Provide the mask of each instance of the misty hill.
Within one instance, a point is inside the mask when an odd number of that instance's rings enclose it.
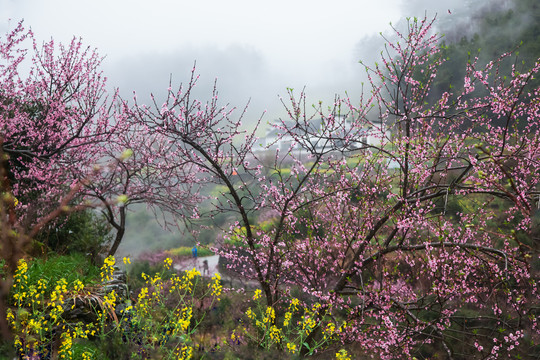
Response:
[[[439,31],[445,34],[443,50],[443,56],[446,60],[439,71],[432,95],[434,99],[443,92],[448,90],[451,86],[458,87],[462,86],[465,73],[465,65],[468,60],[478,56],[480,64],[484,64],[506,52],[515,51],[517,55],[508,60],[502,70],[509,73],[511,64],[516,64],[518,70],[530,68],[540,56],[540,2],[536,0],[491,0],[481,7],[467,20],[471,24],[461,24],[458,19],[455,23],[447,23]],[[537,78],[530,83],[530,87],[536,87],[540,84]]]

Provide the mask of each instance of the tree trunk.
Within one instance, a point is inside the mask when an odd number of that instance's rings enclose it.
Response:
[[[113,244],[110,250],[109,251],[108,256],[114,256],[123,238],[125,232],[126,224],[126,215],[125,206],[121,206],[119,213],[120,217],[120,223],[119,225],[113,222],[113,226],[115,227],[117,231],[115,239]]]
[[[109,251],[108,256],[114,256],[123,238],[123,236],[125,232],[125,227],[123,227],[119,229],[118,228],[114,242],[110,250]]]

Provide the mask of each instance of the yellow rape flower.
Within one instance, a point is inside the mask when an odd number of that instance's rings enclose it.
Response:
[[[290,312],[286,312],[284,316],[284,321],[283,325],[284,327],[289,325],[290,323],[290,321],[292,317],[292,313]]]
[[[189,280],[193,279],[195,276],[199,276],[201,275],[200,271],[199,271],[195,268],[193,268],[193,269],[186,272],[186,274]]]
[[[208,286],[212,288],[212,292],[211,295],[217,297],[219,297],[220,296],[222,292],[221,277],[219,273],[216,273],[212,278],[212,282]]]
[[[287,343],[287,350],[291,353],[293,354],[296,353],[297,349],[296,345],[292,343]]]
[[[138,300],[140,301],[144,299],[148,296],[148,288],[142,288],[138,296]]]
[[[9,307],[7,310],[7,316],[6,318],[9,324],[10,323],[13,327],[15,324],[15,317],[11,309]]]
[[[309,317],[305,317],[302,326],[302,330],[304,330],[307,328],[308,332],[316,326],[316,324],[315,320]]]
[[[115,259],[113,256],[108,256],[104,261],[104,263],[102,267],[101,266],[101,271],[100,275],[101,277],[101,281],[106,281],[104,280],[110,281],[112,275],[114,271]]]
[[[74,283],[74,290],[78,292],[82,291],[84,287],[84,285],[81,281],[77,279]]]
[[[104,302],[110,309],[114,309],[117,299],[117,297],[115,291],[113,290],[104,296]]]
[[[189,346],[183,346],[180,351],[178,360],[188,360],[192,358],[193,350],[193,348]]]
[[[187,307],[182,309],[181,323],[181,327],[183,331],[186,331],[190,323],[192,316],[192,309],[191,307]]]
[[[280,342],[281,340],[281,332],[279,328],[278,328],[274,325],[273,324],[270,328],[269,335],[272,340],[276,342]]]
[[[333,323],[328,323],[326,327],[323,329],[324,339],[326,339],[329,337],[330,337],[335,334],[336,330],[335,324]]]
[[[265,317],[263,318],[263,322],[266,323],[273,323],[275,318],[275,312],[273,308],[268,306],[265,312]]]
[[[336,360],[351,360],[351,357],[350,357],[345,349],[341,349],[340,351],[336,353]]]
[[[289,311],[298,311],[299,300],[295,298],[293,298],[289,306]]]
[[[69,332],[66,332],[62,334],[62,342],[59,351],[58,350],[59,359],[71,359],[72,357],[72,338]]]

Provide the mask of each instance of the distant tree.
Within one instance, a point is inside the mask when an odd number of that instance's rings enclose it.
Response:
[[[516,66],[517,70],[527,69],[533,66],[540,55],[540,26],[536,20],[540,15],[540,5],[535,0],[515,0],[511,2],[501,1],[491,1],[480,7],[467,19],[473,23],[472,31],[466,26],[456,26],[454,21],[451,26],[441,28],[441,30],[450,36],[444,36],[441,55],[447,60],[440,67],[435,81],[428,97],[435,100],[450,86],[461,86],[461,81],[465,76],[465,69],[462,65],[469,59],[473,60],[478,55],[480,64],[485,64],[505,52],[513,52],[516,56],[509,57],[501,65],[501,75],[510,76],[512,63]],[[539,79],[530,79],[528,88],[533,89],[539,86]]]

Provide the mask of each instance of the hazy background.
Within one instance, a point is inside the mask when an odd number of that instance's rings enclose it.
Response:
[[[358,95],[364,69],[357,63],[361,59],[371,63],[379,53],[381,44],[380,32],[389,32],[389,23],[398,24],[407,16],[439,15],[439,24],[451,28],[453,23],[462,23],[472,9],[487,1],[452,0],[443,2],[428,0],[381,0],[377,1],[347,0],[326,1],[318,0],[277,0],[266,2],[243,0],[220,1],[216,0],[189,1],[177,0],[113,0],[76,1],[70,0],[0,0],[0,35],[13,28],[22,18],[26,27],[31,27],[38,39],[68,42],[73,36],[82,37],[85,44],[97,48],[106,58],[102,66],[111,87],[119,87],[123,97],[132,97],[132,91],[136,91],[140,100],[148,99],[149,92],[162,96],[172,74],[174,84],[186,82],[195,61],[201,78],[196,94],[203,99],[207,98],[216,77],[222,103],[242,108],[250,98],[251,103],[246,120],[255,120],[267,109],[264,121],[270,121],[284,113],[278,95],[286,96],[286,87],[301,90],[305,85],[310,100],[315,103],[319,100],[331,101],[336,93],[342,94],[346,91],[353,97]]]
[[[245,118],[247,123],[253,123],[266,111],[262,126],[285,114],[278,96],[286,96],[286,87],[299,91],[305,86],[310,102],[331,103],[335,95],[347,92],[354,100],[359,94],[365,73],[359,59],[370,65],[377,59],[382,48],[381,33],[391,34],[390,23],[402,29],[407,17],[438,16],[437,28],[446,34],[449,41],[459,40],[464,33],[476,31],[474,15],[481,8],[512,6],[511,0],[380,0],[375,2],[359,0],[275,0],[265,3],[251,0],[201,0],[197,1],[169,0],[101,0],[85,1],[63,0],[0,0],[0,37],[23,19],[25,27],[30,27],[41,42],[52,38],[57,42],[69,42],[73,36],[82,37],[85,45],[96,47],[105,58],[103,68],[111,90],[117,86],[124,98],[130,98],[136,90],[140,102],[149,102],[149,93],[162,97],[172,76],[174,87],[188,80],[195,60],[201,78],[195,93],[201,100],[207,100],[217,77],[221,103],[243,108],[250,98],[251,103]],[[142,206],[128,218],[127,232],[117,255],[138,254],[144,246],[167,247],[196,241],[186,235],[163,231]]]

